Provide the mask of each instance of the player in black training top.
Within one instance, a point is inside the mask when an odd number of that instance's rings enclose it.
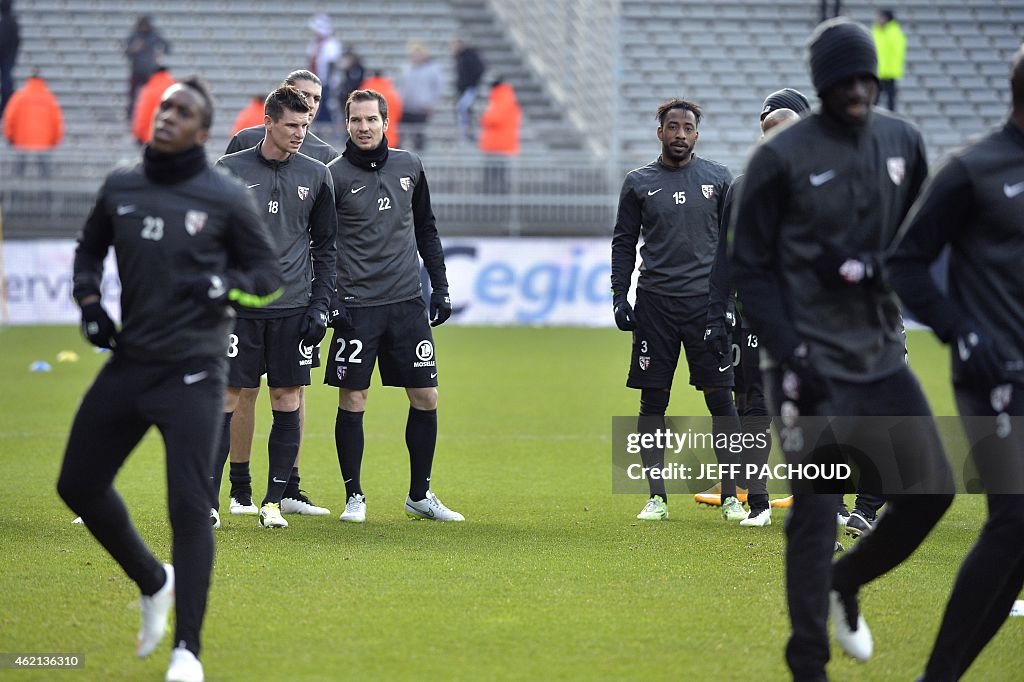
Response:
[[[750,159],[732,222],[733,250],[730,268],[751,327],[757,332],[767,370],[765,381],[771,414],[843,416],[847,430],[859,426],[867,439],[875,434],[880,442],[863,443],[867,452],[895,450],[899,466],[917,464],[937,482],[932,490],[944,490],[951,476],[925,397],[906,364],[898,305],[877,262],[892,242],[900,225],[928,172],[920,131],[894,115],[872,108],[878,86],[876,53],[870,33],[861,25],[840,17],[817,26],[808,45],[811,76],[822,107],[761,144]],[[897,566],[917,547],[951,503],[952,493],[889,496],[890,509],[866,538],[831,564],[836,532],[835,515],[843,485],[809,491],[794,486],[794,503],[787,523],[786,584],[792,631],[785,654],[795,680],[823,680],[830,651],[826,625],[830,610],[838,642],[852,656],[865,661],[872,653],[872,637],[858,610],[858,588]],[[907,440],[891,445],[887,434],[872,429],[870,416],[916,416],[899,435]],[[791,462],[824,455],[819,449],[808,453],[783,439],[783,452]]]
[[[702,109],[688,100],[672,99],[657,108],[657,136],[663,147],[658,159],[627,174],[620,195],[611,249],[612,286],[615,321],[620,330],[633,332],[632,353],[627,386],[641,390],[638,429],[646,433],[665,428],[664,417],[682,342],[690,370],[690,383],[703,391],[716,434],[737,434],[740,425],[730,389],[733,383],[731,352],[717,357],[709,351],[706,338],[729,338],[724,303],[720,319],[708,320],[711,270],[718,244],[721,209],[733,177],[725,166],[695,155]],[[667,497],[661,477],[648,477],[651,496],[637,519],[658,520],[668,518]],[[736,480],[725,479],[721,488],[722,515],[729,520],[741,520],[747,515],[736,496]],[[640,248],[641,264],[634,312],[627,299],[636,262],[636,247],[641,234],[645,244]],[[640,454],[645,470],[664,467],[664,452],[645,448]],[[726,448],[715,451],[720,463],[736,461]]]
[[[258,514],[258,509],[252,502],[251,476],[249,468],[255,425],[255,405],[260,389],[256,387],[240,389],[230,425],[230,513],[235,514]],[[299,466],[302,454],[300,442],[300,450],[281,501],[282,513],[318,514],[329,511],[312,503],[300,487]],[[303,94],[310,109],[310,121],[314,121],[322,99],[322,84],[316,74],[304,69],[290,72],[281,84],[291,86]],[[298,152],[326,164],[339,155],[334,148],[307,129]],[[230,141],[224,154],[230,154],[254,147],[263,141],[266,131],[264,123],[241,130]],[[305,390],[300,395],[300,440],[303,435],[305,415]],[[313,367],[319,366],[319,354],[315,354]]]
[[[770,422],[765,401],[760,366],[760,350],[757,335],[743,323],[742,302],[718,293],[723,290],[731,295],[733,288],[728,272],[727,248],[729,223],[736,196],[742,181],[741,176],[736,178],[726,194],[721,217],[721,233],[711,276],[712,299],[716,304],[708,310],[709,324],[724,315],[732,323],[731,348],[728,337],[708,338],[709,349],[717,356],[729,356],[733,362],[735,377],[734,396],[744,432],[750,434],[765,433],[768,439],[765,446],[744,448],[743,465],[761,468],[767,463],[771,448]],[[770,94],[765,100],[760,111],[760,127],[763,135],[795,122],[810,106],[805,96],[797,90],[786,88]],[[754,527],[771,525],[771,507],[788,507],[791,503],[791,497],[769,503],[766,480],[760,477],[747,478],[749,514],[739,525]],[[717,490],[712,490],[695,495],[696,502],[717,506],[722,502]]]
[[[201,680],[200,637],[213,559],[213,538],[208,517],[210,492],[209,477],[226,385],[225,350],[233,316],[227,303],[259,306],[279,295],[280,274],[273,243],[250,195],[238,180],[208,166],[204,148],[214,111],[203,83],[191,78],[166,90],[155,117],[153,136],[140,164],[112,172],[106,179],[79,239],[74,262],[74,296],[82,310],[82,332],[91,343],[114,351],[80,404],[71,429],[58,484],[58,493],[141,590],[141,626],[135,651],[140,658],[154,652],[164,633],[170,608],[176,605],[175,645],[166,680]],[[159,428],[165,444],[168,501],[173,540],[173,564],[162,564],[141,539],[112,483],[122,464],[151,426]],[[114,246],[121,283],[122,326],[118,330],[103,308],[100,289],[104,259],[110,246]]]
[[[300,407],[303,387],[308,385],[320,342],[326,333],[328,309],[334,292],[337,225],[334,203],[333,181],[325,165],[298,152],[309,124],[310,109],[299,90],[285,85],[271,93],[266,100],[265,138],[255,147],[222,157],[217,163],[244,181],[263,209],[268,226],[278,244],[279,259],[284,279],[284,295],[264,310],[241,312],[229,345],[229,386],[225,406],[224,429],[215,473],[217,490],[228,453],[230,426],[240,389],[259,387],[262,373],[266,372],[274,421],[268,440],[269,467],[267,489],[259,510],[259,524],[265,528],[288,527],[280,512],[285,511],[317,515],[328,515],[330,510],[314,505],[298,488],[297,458],[300,442]],[[285,497],[291,479],[295,490]]]
[[[279,86],[291,86],[303,94],[311,110],[311,121],[315,118],[322,101],[322,82],[312,71],[303,69],[291,71]],[[298,151],[325,164],[340,156],[338,152],[329,144],[308,130]],[[264,125],[257,125],[238,131],[229,142],[224,154],[229,154],[251,148],[264,139],[265,131]]]
[[[357,90],[350,94],[345,109],[349,137],[344,154],[328,166],[334,180],[338,221],[338,302],[333,309],[334,331],[324,383],[340,388],[335,433],[337,452],[348,499],[341,521],[364,522],[367,501],[361,487],[360,474],[364,447],[363,418],[374,364],[380,360],[380,377],[383,385],[404,387],[410,404],[405,433],[410,460],[411,482],[404,510],[410,517],[441,521],[464,521],[463,515],[446,507],[429,488],[437,435],[438,372],[431,327],[444,323],[452,314],[442,246],[436,228],[426,176],[419,156],[400,149],[389,149],[385,133],[388,126],[387,100],[376,90]],[[425,309],[420,277],[420,256],[431,283],[429,312]]]
[[[888,262],[892,283],[905,305],[952,348],[954,394],[969,442],[977,444],[971,452],[988,496],[988,519],[959,572],[922,681],[959,680],[1004,622],[1024,585],[1024,434],[1019,417],[1024,415],[1024,167],[1024,47],[1014,55],[1011,70],[1012,113],[1003,127],[951,156],[934,175],[904,225],[900,244]],[[948,274],[949,295],[942,293],[930,278],[929,267],[947,245],[951,247]]]

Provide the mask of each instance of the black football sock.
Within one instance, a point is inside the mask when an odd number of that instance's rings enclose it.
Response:
[[[656,430],[665,430],[665,420],[664,416],[670,400],[670,393],[664,390],[656,389],[642,389],[637,429],[639,434],[653,434]],[[646,472],[653,468],[664,469],[664,449],[642,448],[640,454],[643,467]],[[667,505],[668,499],[664,481],[660,476],[657,478],[647,475],[651,497],[660,496]]]
[[[268,442],[269,466],[267,492],[262,504],[271,503],[280,503],[299,449],[300,439],[300,426],[299,409],[289,412],[273,410],[273,423]]]
[[[410,457],[410,466],[411,476],[409,494],[410,499],[417,501],[425,499],[428,490],[437,436],[437,410],[420,410],[410,407],[406,427],[406,442]]]
[[[752,509],[754,504],[751,500],[762,495],[767,499],[767,480],[763,474],[770,456],[771,442],[770,417],[762,414],[743,416],[741,420],[744,431],[744,438],[751,442],[748,447],[745,442],[741,459],[745,471],[749,466],[754,469],[753,475],[746,475],[749,497],[748,501]]]
[[[731,446],[734,442],[734,435],[741,432],[740,420],[734,403],[731,390],[727,389],[721,389],[705,393],[705,401],[712,418],[712,429],[716,446],[721,440],[725,440],[724,447],[714,447],[716,458],[720,465],[740,465],[739,453],[732,452]],[[736,496],[736,477],[729,475],[727,468],[721,477],[721,501],[724,505],[726,498]]]
[[[229,455],[230,445],[230,430],[233,412],[224,412],[218,445],[214,455],[213,468],[211,479],[211,493],[212,499],[211,506],[215,509],[219,510],[219,497],[224,469],[226,463]]]
[[[364,446],[363,419],[364,412],[352,412],[339,408],[337,413],[335,429],[335,440],[340,469],[346,489],[346,499],[357,494],[363,495],[360,478]]]
[[[284,492],[284,497],[295,499],[298,499],[300,492],[300,482],[299,467],[292,467],[290,476]]]
[[[251,477],[249,467],[249,461],[243,462],[231,462],[229,475],[231,484],[231,493],[232,497],[238,497],[237,493],[245,493],[251,497],[252,492],[251,487]]]
[[[750,511],[753,515],[759,513],[769,508],[769,496],[766,494],[748,494],[748,503]]]

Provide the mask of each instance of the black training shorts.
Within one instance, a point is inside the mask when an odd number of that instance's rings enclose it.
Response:
[[[663,296],[639,290],[637,294],[635,310],[636,327],[633,333],[633,345],[627,387],[669,389],[678,363],[681,343],[685,351],[690,372],[689,383],[697,388],[712,387],[732,387],[734,379],[731,358],[727,358],[720,364],[704,343],[709,298],[705,295],[684,297]]]
[[[350,330],[335,329],[328,354],[324,383],[332,386],[354,390],[368,389],[375,363],[379,359],[381,380],[384,385],[417,388],[437,386],[437,371],[433,340],[423,299],[418,298],[384,305],[348,309],[354,328]]]
[[[234,388],[259,388],[261,375],[266,372],[269,387],[306,386],[310,384],[310,369],[318,363],[319,348],[306,346],[301,343],[300,331],[304,320],[304,312],[278,318],[237,318],[234,333],[230,335],[228,351],[229,369],[228,385]]]

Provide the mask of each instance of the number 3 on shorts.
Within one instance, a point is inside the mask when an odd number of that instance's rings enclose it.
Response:
[[[335,355],[335,361],[339,363],[351,363],[355,364],[363,362],[359,356],[363,347],[362,341],[355,339],[347,340],[339,337],[336,341],[338,348]],[[350,351],[347,360],[345,356],[346,348]]]

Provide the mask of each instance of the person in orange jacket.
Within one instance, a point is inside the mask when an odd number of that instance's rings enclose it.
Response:
[[[391,80],[384,76],[381,71],[375,71],[371,77],[364,80],[359,89],[376,91],[383,95],[388,106],[388,116],[389,124],[387,132],[389,147],[398,149],[400,140],[399,129],[399,123],[402,117],[403,107],[402,99]]]
[[[132,130],[134,138],[142,145],[149,143],[152,133],[153,121],[156,110],[165,90],[176,82],[166,67],[161,66],[153,74],[140,92],[135,105]]]
[[[263,124],[264,122],[265,94],[258,94],[252,96],[250,101],[238,114],[234,122],[232,132],[232,137],[244,129]]]
[[[63,117],[61,108],[57,99],[37,71],[33,71],[21,89],[14,93],[7,105],[4,118],[4,136],[14,148],[20,151],[34,153],[39,163],[40,173],[43,177],[49,177],[49,165],[43,153],[48,152],[57,146],[63,138]],[[24,174],[26,154],[19,154],[14,171],[19,176]]]
[[[480,131],[479,148],[489,158],[485,165],[484,180],[484,193],[506,194],[509,190],[506,163],[506,157],[518,155],[520,150],[519,137],[521,118],[521,111],[512,86],[499,78],[492,83],[488,104],[481,116],[479,122]]]

